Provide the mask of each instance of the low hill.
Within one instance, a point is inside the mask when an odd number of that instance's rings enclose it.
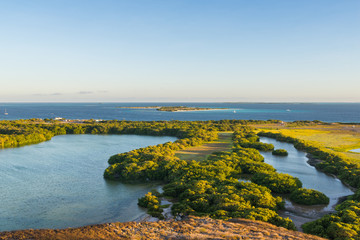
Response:
[[[311,240],[321,240],[322,238],[279,227],[263,222],[244,219],[233,219],[229,221],[217,220],[209,218],[189,217],[184,220],[178,221],[137,222],[113,223],[101,224],[76,228],[72,228],[57,230],[48,229],[40,230],[25,230],[6,232],[0,232],[0,239],[59,239],[63,240],[80,239],[84,240],[87,239],[289,239],[298,240],[302,239]]]

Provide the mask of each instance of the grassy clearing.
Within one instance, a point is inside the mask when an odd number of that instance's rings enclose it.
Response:
[[[176,156],[184,160],[192,160],[201,161],[207,159],[208,156],[212,153],[218,151],[230,151],[232,147],[232,132],[221,132],[218,134],[219,138],[217,141],[206,143],[200,146],[192,147],[181,150],[176,152]]]
[[[288,136],[304,140],[309,141],[315,142],[323,146],[336,152],[340,152],[355,160],[359,162],[360,160],[360,153],[348,152],[353,149],[360,148],[360,126],[358,125],[354,126],[350,125],[338,124],[324,125],[300,126],[294,126],[271,124],[265,125],[254,125],[259,131],[263,130],[277,133],[281,133]]]

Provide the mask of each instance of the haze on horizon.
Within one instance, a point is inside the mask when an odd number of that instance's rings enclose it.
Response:
[[[356,0],[300,0],[296,1],[280,0],[173,0],[101,0],[53,0],[14,0],[0,2],[0,102],[109,102],[124,101],[223,101],[278,102],[360,102],[360,1]]]

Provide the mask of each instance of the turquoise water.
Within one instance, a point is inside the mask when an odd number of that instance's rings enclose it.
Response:
[[[111,155],[147,146],[177,140],[173,137],[161,137],[126,135],[65,135],[54,137],[52,140],[38,144],[17,148],[0,150],[0,231],[33,228],[60,228],[73,227],[106,222],[123,221],[132,221],[145,213],[137,205],[137,199],[158,185],[154,183],[134,184],[124,184],[112,181],[108,181],[103,178],[103,172],[108,165],[107,160]]]
[[[50,118],[61,117],[69,119],[100,119],[109,120],[116,119],[121,120],[144,121],[173,120],[189,120],[187,121],[200,120],[245,119],[263,120],[276,119],[285,121],[306,120],[318,120],[328,122],[360,122],[360,103],[230,103],[222,102],[214,103],[191,103],[187,102],[181,103],[175,103],[0,103],[0,120],[24,119],[35,118]],[[183,106],[213,108],[224,108],[223,110],[178,112],[161,112],[154,109],[126,109],[117,107],[129,107],[158,106]],[[5,107],[8,115],[4,115]]]

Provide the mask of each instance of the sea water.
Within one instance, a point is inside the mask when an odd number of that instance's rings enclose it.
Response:
[[[198,120],[246,119],[262,120],[275,119],[286,121],[305,120],[318,120],[328,122],[360,122],[360,103],[184,103],[180,103],[175,103],[0,103],[0,120],[28,119],[33,118],[51,118],[60,117],[70,119],[92,119],[146,121],[173,120],[187,120],[191,121]],[[222,110],[198,111],[168,112],[158,111],[155,109],[127,109],[118,107],[140,107],[142,106],[181,106],[211,108],[222,108]],[[5,107],[8,115],[4,115]]]

